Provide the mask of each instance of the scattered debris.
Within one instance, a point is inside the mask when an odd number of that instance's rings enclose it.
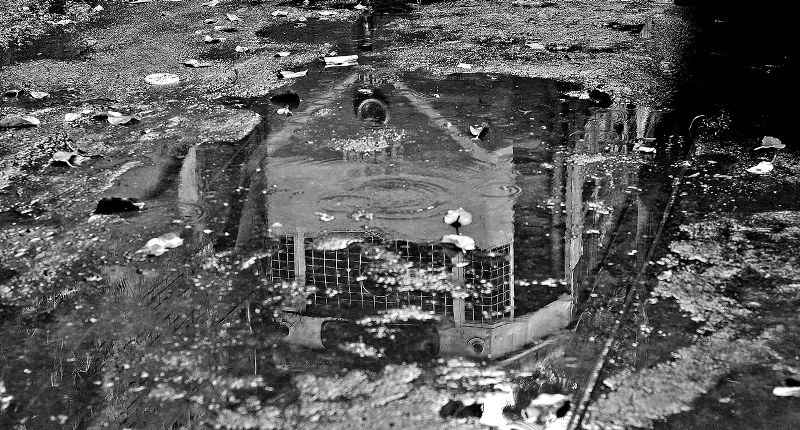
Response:
[[[229,21],[233,22],[237,21],[241,21],[241,20],[237,15],[229,13],[227,13],[226,16]]]
[[[467,63],[460,63],[455,67],[463,69],[471,69],[472,67],[472,65]]]
[[[646,153],[656,153],[656,151],[657,151],[655,147],[641,146],[637,146],[633,149],[639,152]]]
[[[469,129],[472,136],[473,136],[473,140],[483,140],[488,136],[489,130],[488,124],[485,123],[479,126],[470,125]]]
[[[761,146],[755,148],[755,150],[768,149],[783,149],[786,145],[782,143],[780,139],[770,136],[764,136],[761,143]]]
[[[773,395],[781,397],[800,397],[800,375],[792,377],[786,378],[785,385],[786,386],[776,387],[773,390]]]
[[[276,53],[274,57],[278,58],[281,57],[286,57],[290,55],[290,52],[286,51],[282,51],[277,53]]]
[[[75,151],[56,151],[51,157],[50,161],[51,165],[66,165],[70,167],[76,167],[82,164],[88,158],[81,155]]]
[[[329,251],[342,250],[354,243],[365,242],[362,237],[351,235],[333,234],[335,235],[328,235],[319,237],[314,239],[313,246],[314,250]]]
[[[307,70],[303,70],[303,71],[296,72],[292,71],[280,71],[279,73],[279,77],[283,79],[288,79],[302,77],[306,76],[308,71]]]
[[[204,38],[204,42],[208,44],[212,44],[224,42],[227,39],[223,38],[219,38],[214,36],[209,35],[205,35]]]
[[[48,97],[50,94],[46,92],[34,91],[30,91],[30,93],[28,94],[32,95],[30,96],[36,99],[42,99]]]
[[[374,213],[372,212],[367,212],[364,210],[358,210],[350,214],[350,219],[351,217],[354,221],[358,222],[363,218],[367,220],[373,220],[374,218]]]
[[[281,108],[277,109],[276,113],[280,115],[290,116],[293,115],[293,114],[288,107],[283,107],[285,108]]]
[[[288,12],[284,10],[277,10],[275,11],[274,11],[270,14],[274,17],[284,17],[288,16]]]
[[[125,115],[117,116],[113,116],[109,115],[107,119],[108,122],[113,125],[132,125],[139,122],[139,119],[134,116]]]
[[[176,248],[184,244],[184,240],[174,233],[165,233],[167,234],[149,240],[144,247],[137,251],[137,253],[144,253],[148,255],[157,256],[163,255],[166,250]]]
[[[249,47],[241,46],[242,45],[238,45],[233,49],[237,52],[242,53],[249,51],[250,49]]]
[[[527,42],[529,43],[525,43],[525,46],[535,50],[546,50],[546,46],[544,44],[537,42]]]
[[[270,98],[270,102],[276,105],[282,106],[291,109],[297,109],[299,106],[301,100],[298,94],[291,92],[286,92],[281,94],[275,95]]]
[[[64,122],[72,122],[80,119],[83,116],[79,113],[66,113],[64,117]]]
[[[613,100],[611,96],[607,93],[596,88],[588,92],[589,99],[593,104],[601,108],[608,108],[613,104]]]
[[[459,207],[458,209],[454,210],[449,210],[444,217],[444,222],[449,225],[455,228],[457,233],[460,227],[470,225],[473,220],[472,214],[464,209],[463,207]]]
[[[457,234],[450,234],[448,235],[444,235],[441,240],[441,244],[451,244],[455,246],[464,252],[474,250],[475,248],[475,243],[474,239],[468,236]]]
[[[40,120],[32,116],[14,117],[16,116],[7,116],[0,119],[0,128],[24,128],[33,127],[37,126],[41,124]]]
[[[338,14],[338,12],[334,10],[321,10],[323,11],[319,11],[319,15],[324,17],[336,15]]]
[[[103,197],[98,203],[94,213],[97,214],[111,214],[121,212],[138,211],[144,206],[144,202],[139,202],[135,199],[115,197]]]
[[[236,32],[239,30],[235,27],[231,26],[219,25],[217,25],[213,27],[214,31],[226,32],[230,33],[231,32]]]
[[[343,67],[348,66],[357,65],[358,55],[346,55],[342,56],[328,56],[324,57],[325,67]]]
[[[203,6],[214,7],[218,5],[220,1],[221,0],[211,0],[202,4]]]
[[[212,63],[202,62],[198,61],[200,60],[194,59],[189,59],[191,60],[184,61],[183,64],[187,67],[197,68],[210,67]]]
[[[772,163],[768,161],[763,161],[754,166],[747,169],[748,172],[753,174],[762,175],[766,174],[772,171],[774,167]]]
[[[178,83],[181,79],[176,75],[168,73],[156,73],[148,75],[144,78],[145,82],[151,85],[169,85]]]
[[[329,222],[335,219],[335,217],[326,213],[322,212],[315,212],[314,214],[320,217],[320,221],[325,222]]]
[[[354,10],[364,10],[368,8],[368,7],[363,5],[360,3],[354,6]]]

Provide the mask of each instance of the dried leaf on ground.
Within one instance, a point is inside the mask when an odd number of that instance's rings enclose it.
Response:
[[[786,145],[782,143],[780,139],[770,136],[764,136],[761,143],[761,145],[754,150],[769,149],[783,149]]]

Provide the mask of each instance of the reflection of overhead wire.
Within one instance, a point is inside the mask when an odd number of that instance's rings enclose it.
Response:
[[[638,271],[633,281],[628,285],[625,299],[622,309],[617,316],[613,327],[601,353],[598,358],[592,373],[586,385],[583,395],[578,403],[567,427],[568,430],[574,430],[580,427],[586,411],[587,407],[592,395],[596,389],[599,378],[603,370],[612,347],[616,343],[617,337],[631,307],[635,294],[638,289],[633,287],[642,283],[650,261],[654,253],[672,209],[679,194],[679,187],[689,166],[688,160],[692,156],[695,146],[695,141],[691,134],[691,130],[696,120],[705,115],[699,115],[691,121],[687,133],[690,138],[690,145],[684,158],[679,174],[673,179],[672,192],[663,212],[662,217],[644,260],[644,263]]]

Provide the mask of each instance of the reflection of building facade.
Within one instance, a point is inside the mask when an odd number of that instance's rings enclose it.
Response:
[[[301,139],[360,135],[362,125],[336,117],[313,124],[317,134],[280,133],[266,141],[264,157],[258,161],[257,191],[267,190],[260,225],[272,224],[281,241],[279,247],[268,264],[274,281],[295,281],[316,287],[307,304],[282,318],[290,330],[288,341],[322,348],[325,323],[342,317],[413,306],[440,316],[437,326],[439,354],[498,358],[506,356],[570,324],[575,297],[598,264],[602,248],[635,181],[636,163],[606,168],[599,154],[627,152],[634,137],[643,138],[636,116],[625,110],[599,110],[587,116],[585,106],[563,100],[557,86],[543,82],[535,113],[545,131],[538,136],[506,137],[493,151],[462,133],[434,102],[401,83],[382,90],[405,119],[412,112],[426,121],[418,130],[408,131],[404,138],[383,149],[356,156],[343,150],[344,157],[317,160],[291,153],[291,145]],[[363,251],[369,245],[382,245],[416,267],[447,271],[454,283],[472,285],[472,295],[456,298],[447,291],[369,288],[362,276],[371,263]],[[448,232],[440,217],[447,208],[468,207],[476,220],[464,233],[474,238],[479,249],[452,259],[435,240]],[[535,308],[523,306],[524,313],[515,312],[515,263],[522,261],[527,278],[557,278],[557,294],[544,295]],[[527,247],[515,257],[515,231],[526,230],[551,242],[547,247]],[[354,244],[335,250],[314,249],[315,240],[330,234],[354,237]],[[494,94],[493,102],[510,111],[521,104],[513,92]],[[525,218],[526,226],[515,223],[515,206],[543,204],[547,205]],[[331,95],[325,103],[346,105],[345,97]],[[357,94],[368,94],[358,84],[360,78],[349,78],[347,85],[355,84]],[[306,119],[326,105],[312,101]],[[254,225],[245,210],[239,227]],[[532,166],[546,165],[546,169],[526,168],[524,160],[533,160]],[[370,118],[389,118],[388,113],[372,112]],[[243,228],[237,242],[247,243]],[[365,223],[363,215],[368,213],[375,216]],[[415,144],[423,138],[435,144]],[[334,217],[323,224],[321,215]]]

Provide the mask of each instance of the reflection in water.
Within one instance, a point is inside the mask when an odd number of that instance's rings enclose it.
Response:
[[[28,416],[31,428],[55,427],[61,418],[80,427],[143,428],[209,426],[293,426],[308,413],[298,403],[308,388],[300,383],[307,374],[323,377],[342,373],[342,369],[379,369],[387,363],[414,362],[431,367],[433,387],[455,393],[482,393],[487,372],[508,383],[515,367],[548,381],[547,390],[567,393],[579,384],[586,369],[566,365],[565,355],[592,354],[595,347],[577,334],[579,346],[555,341],[590,296],[623,275],[608,268],[609,256],[645,249],[659,202],[638,196],[640,156],[630,154],[638,145],[653,146],[661,110],[626,105],[599,109],[563,95],[564,87],[551,81],[492,76],[458,76],[435,80],[411,76],[401,80],[335,70],[329,90],[303,101],[293,117],[281,118],[266,137],[256,133],[240,146],[191,146],[177,175],[178,214],[193,225],[185,246],[155,262],[138,262],[136,267],[109,266],[104,273],[110,286],[101,300],[79,299],[74,310],[56,318],[59,329],[3,334],[14,343],[3,378],[25,382],[8,387],[18,400],[0,425]],[[439,238],[454,231],[441,220],[446,211],[461,207],[471,212],[474,220],[458,230],[476,241],[476,250],[462,253],[441,245]],[[472,139],[468,126],[486,122],[493,128],[485,141]],[[529,395],[546,389],[529,379],[513,383]],[[581,321],[603,328],[603,313],[582,314]],[[206,207],[200,225],[194,208]],[[34,417],[36,407],[48,412]]]

